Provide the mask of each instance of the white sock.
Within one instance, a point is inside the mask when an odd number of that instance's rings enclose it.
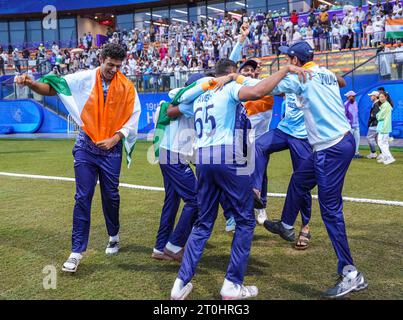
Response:
[[[72,258],[80,260],[82,258],[82,254],[80,253],[76,253],[72,252],[69,257],[69,259]]]
[[[352,271],[348,273],[347,274],[346,276],[350,279],[355,279],[353,278],[357,277],[358,273],[356,269],[355,271]]]
[[[284,228],[289,230],[293,229],[293,226],[291,226],[287,224],[286,224],[283,222],[281,222]]]
[[[176,254],[177,253],[182,249],[182,247],[176,246],[169,242],[166,244],[166,248],[170,251]]]
[[[221,290],[221,294],[224,295],[233,296],[237,296],[239,293],[241,289],[241,286],[234,283],[226,279],[224,279],[224,282]]]
[[[110,242],[119,242],[119,235],[118,234],[115,236],[110,236],[109,239]]]
[[[176,278],[175,282],[174,283],[173,287],[171,291],[171,296],[178,295],[179,295],[180,291],[183,289],[184,285],[184,283],[182,279]]]

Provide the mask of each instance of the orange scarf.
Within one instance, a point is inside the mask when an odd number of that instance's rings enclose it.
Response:
[[[100,68],[97,72],[95,85],[82,111],[81,116],[83,123],[82,128],[94,143],[110,138],[128,121],[134,109],[135,91],[133,83],[129,80],[119,71],[116,74],[111,81],[105,102],[103,91]]]

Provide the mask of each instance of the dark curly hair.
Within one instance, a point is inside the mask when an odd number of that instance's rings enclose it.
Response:
[[[118,44],[108,43],[103,46],[103,48],[101,52],[101,56],[104,60],[105,59],[108,57],[112,59],[114,59],[122,61],[126,58],[126,52],[122,46]]]

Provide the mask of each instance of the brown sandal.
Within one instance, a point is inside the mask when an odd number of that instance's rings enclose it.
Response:
[[[308,248],[310,239],[311,239],[311,235],[310,232],[306,233],[301,231],[299,234],[298,239],[295,245],[295,249],[300,250],[304,250]]]

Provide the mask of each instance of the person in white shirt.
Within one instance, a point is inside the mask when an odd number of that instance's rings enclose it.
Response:
[[[400,13],[401,15],[402,9],[402,5],[399,0],[396,0],[396,2],[394,6],[393,7],[393,14],[395,15]]]
[[[375,47],[383,41],[384,33],[384,23],[379,15],[378,17],[377,15],[376,20],[373,25],[374,29],[374,39]]]
[[[365,46],[367,46],[372,47],[372,43],[374,38],[374,29],[371,19],[370,21],[369,19],[368,24],[365,29],[364,36]]]
[[[401,40],[399,40],[397,46],[397,47],[394,52],[395,52],[395,60],[397,68],[398,78],[398,79],[402,79],[402,75],[403,59],[403,47],[401,44]]]
[[[302,36],[300,32],[299,31],[299,27],[300,26],[296,25],[294,27],[294,33],[292,38],[292,42],[293,44],[301,40],[302,40]]]
[[[336,50],[340,49],[340,31],[339,24],[337,23],[335,23],[334,27],[332,29],[332,50]]]
[[[262,49],[261,57],[262,55],[262,57],[266,56],[270,54],[270,47],[269,43],[270,39],[268,35],[266,34],[262,34],[262,36],[260,38]]]

